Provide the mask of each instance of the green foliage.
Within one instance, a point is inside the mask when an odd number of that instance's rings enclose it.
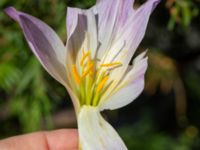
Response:
[[[11,91],[15,85],[16,82],[20,80],[20,78],[19,78],[21,74],[20,70],[14,66],[12,65],[14,64],[8,63],[4,63],[0,65],[0,85],[1,89],[5,90],[6,91]]]
[[[167,4],[165,5],[169,8],[170,12],[169,10],[171,16],[168,24],[168,28],[169,30],[173,30],[176,24],[180,24],[181,26],[185,28],[189,26],[191,23],[193,18],[197,16],[199,12],[199,10],[194,1],[188,0],[168,0]]]
[[[68,5],[71,6],[71,5],[74,6],[75,5],[77,7],[82,8],[86,8],[90,7],[95,4],[95,0],[72,0],[74,1],[69,1]]]
[[[20,123],[24,126],[23,129],[24,132],[33,131],[37,130],[41,128],[41,122],[43,117],[48,117],[51,109],[51,106],[49,98],[47,97],[46,90],[46,86],[44,82],[43,76],[43,72],[41,67],[37,60],[33,57],[31,57],[28,63],[25,65],[24,70],[21,71],[24,72],[24,73],[19,81],[16,88],[15,93],[13,96],[13,100],[10,102],[11,114],[20,116],[19,119]],[[51,125],[49,121],[47,125]]]
[[[159,131],[155,124],[154,125],[150,116],[146,115],[146,117],[143,117],[138,123],[133,125],[125,126],[119,129],[119,132],[125,142],[130,150],[134,149],[135,150],[190,150],[192,149],[195,142],[199,142],[196,133],[194,136],[190,136],[190,134],[188,134],[188,129],[183,130],[183,132],[178,135],[170,136],[167,134],[163,132]]]

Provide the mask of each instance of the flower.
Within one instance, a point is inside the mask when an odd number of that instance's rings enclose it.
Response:
[[[19,23],[22,29],[29,46],[42,65],[49,73],[53,77],[64,86],[65,86],[69,93],[73,102],[75,108],[78,121],[78,126],[80,142],[80,149],[85,150],[126,150],[127,148],[117,133],[108,122],[104,120],[99,112],[108,109],[113,110],[124,106],[132,102],[142,91],[144,87],[144,75],[147,68],[147,58],[144,52],[135,58],[130,66],[129,64],[136,49],[144,36],[149,17],[159,0],[149,0],[137,9],[133,9],[134,0],[97,0],[96,5],[89,9],[85,10],[67,7],[67,41],[65,46],[55,32],[47,25],[35,17],[19,11],[12,7],[5,8],[5,11],[9,16]]]

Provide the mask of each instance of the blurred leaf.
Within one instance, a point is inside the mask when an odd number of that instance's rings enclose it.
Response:
[[[20,79],[21,73],[17,67],[10,63],[4,63],[0,65],[0,87],[6,91],[7,91],[7,92],[12,90],[15,86],[16,85],[16,81],[19,81]]]
[[[185,28],[187,28],[191,23],[193,18],[197,16],[199,11],[198,12],[198,8],[195,4],[194,1],[186,0],[167,0],[166,2],[166,6],[169,10],[170,16],[171,14],[168,24],[168,28],[169,30],[173,30],[176,24],[178,24]]]
[[[16,94],[18,94],[25,90],[26,89],[28,88],[31,83],[32,79],[33,81],[34,79],[37,75],[39,71],[38,69],[41,69],[40,65],[34,56],[32,57],[31,57],[29,61],[26,65],[23,71],[24,72],[20,81],[18,84],[16,91]]]

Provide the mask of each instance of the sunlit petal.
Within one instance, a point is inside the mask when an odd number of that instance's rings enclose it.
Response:
[[[100,107],[103,111],[103,109],[115,109],[120,108],[130,103],[137,98],[142,91],[144,87],[144,75],[146,71],[148,65],[147,62],[147,58],[143,58],[145,53],[145,52],[136,57],[136,58],[134,61],[132,68],[127,74],[125,77],[113,92],[106,98],[106,96],[100,105]]]
[[[81,109],[81,110],[78,117],[78,123],[80,139],[80,143],[83,150],[127,150],[126,146],[125,145],[117,133],[109,123],[104,120],[99,111],[98,108],[89,106],[83,106]]]

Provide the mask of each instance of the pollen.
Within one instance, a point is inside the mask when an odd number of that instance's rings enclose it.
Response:
[[[109,76],[105,76],[102,80],[98,85],[96,89],[96,92],[99,93],[103,88],[109,78]]]
[[[92,61],[89,61],[87,68],[84,72],[83,71],[82,78],[83,78],[89,74],[91,72],[92,74],[94,65]]]
[[[90,56],[90,51],[88,51],[85,53],[83,49],[83,56],[80,62],[80,66],[83,66],[84,64],[85,59],[86,61],[86,58]]]
[[[122,65],[122,63],[120,62],[115,62],[113,63],[101,64],[100,67],[116,67]]]
[[[79,84],[81,83],[81,79],[78,73],[77,69],[75,65],[73,65],[72,68],[72,74],[74,78],[78,85]]]

